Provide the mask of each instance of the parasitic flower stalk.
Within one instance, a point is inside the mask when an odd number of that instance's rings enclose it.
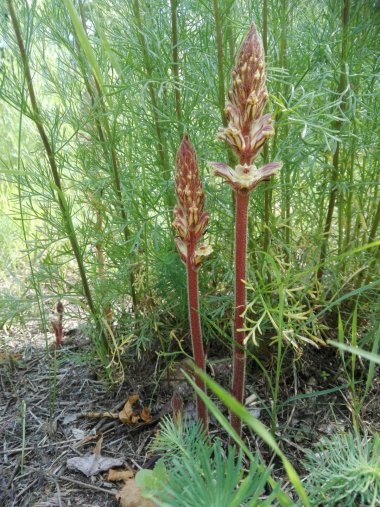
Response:
[[[56,312],[57,316],[56,320],[52,320],[51,324],[53,328],[55,334],[56,342],[55,344],[56,348],[60,348],[61,344],[62,344],[63,332],[63,324],[62,324],[64,308],[63,303],[59,300],[56,306]]]
[[[227,164],[216,162],[208,162],[214,170],[214,174],[223,178],[234,190],[235,198],[235,302],[232,393],[239,402],[244,402],[246,355],[245,349],[244,314],[246,307],[246,289],[245,284],[246,274],[247,233],[249,194],[259,183],[267,179],[281,169],[282,162],[271,162],[257,169],[255,162],[265,143],[274,133],[271,114],[262,114],[269,98],[266,86],[265,57],[260,38],[255,26],[253,24],[240,49],[235,67],[232,72],[232,86],[229,92],[229,101],[226,107],[226,115],[228,119],[227,127],[219,129],[217,138],[227,142],[238,156],[239,162],[235,168],[231,168]],[[241,435],[241,422],[237,416],[231,413],[231,422],[235,430]]]
[[[209,217],[204,210],[204,204],[205,198],[199,173],[195,152],[186,133],[177,152],[176,161],[176,187],[177,203],[174,210],[174,217],[173,226],[177,233],[175,240],[178,251],[187,269],[187,282],[189,315],[193,354],[196,365],[205,372],[205,357],[203,345],[199,309],[198,286],[198,275],[197,271],[204,258],[212,252],[211,247],[205,243],[199,244],[205,232]],[[203,422],[204,428],[208,429],[208,418],[206,406],[198,396],[197,401],[197,410],[198,418]],[[206,388],[204,382],[196,376],[196,384],[206,393]]]

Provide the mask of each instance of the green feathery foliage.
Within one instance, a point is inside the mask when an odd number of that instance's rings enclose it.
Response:
[[[349,433],[330,437],[323,439],[313,450],[308,450],[304,464],[309,474],[305,485],[313,505],[339,505],[343,507],[350,507],[356,505],[363,505],[374,506],[379,505],[380,491],[380,434],[375,434],[372,438],[366,435],[362,437],[356,434]]]
[[[233,206],[230,193],[207,171],[206,160],[231,160],[227,147],[215,141],[215,132],[225,119],[223,109],[237,47],[253,21],[264,36],[270,95],[267,111],[274,111],[276,133],[259,162],[282,159],[284,166],[280,177],[258,188],[250,204],[247,283],[256,289],[248,292],[247,331],[257,343],[249,339],[248,354],[255,356],[267,341],[279,351],[275,375],[270,380],[277,388],[283,355],[291,349],[298,357],[304,347],[322,344],[338,324],[338,308],[343,321],[348,321],[356,303],[359,327],[378,318],[378,230],[380,218],[378,121],[380,90],[378,76],[378,8],[374,2],[350,0],[349,16],[343,17],[343,1],[262,2],[219,0],[211,3],[186,0],[179,2],[137,0],[13,2],[21,28],[43,126],[53,151],[65,198],[65,214],[70,218],[79,249],[74,255],[48,163],[36,128],[24,77],[23,65],[5,5],[1,7],[0,74],[0,183],[1,237],[17,238],[1,245],[0,275],[2,298],[10,304],[0,308],[2,322],[18,316],[26,293],[31,313],[42,315],[62,297],[83,316],[92,314],[85,300],[77,261],[83,264],[96,321],[107,328],[109,311],[122,330],[110,344],[114,352],[129,335],[128,350],[155,348],[158,341],[165,350],[172,348],[171,332],[184,339],[188,328],[183,273],[174,250],[171,225],[174,190],[174,159],[181,133],[187,130],[197,151],[210,220],[207,235],[215,253],[205,263],[200,285],[205,343],[226,342],[219,330],[228,335],[233,305],[232,236]],[[283,294],[283,313],[278,313],[278,280]]]
[[[136,478],[137,483],[142,486],[143,494],[154,499],[157,504],[162,507],[245,507],[252,506],[262,507],[276,504],[279,496],[280,487],[278,483],[270,494],[266,493],[269,487],[267,483],[272,468],[264,468],[259,465],[259,459],[258,454],[248,466],[244,465],[243,454],[241,449],[236,456],[236,450],[230,447],[225,452],[220,441],[216,440],[213,444],[209,443],[200,423],[184,424],[175,424],[171,419],[167,419],[161,424],[160,431],[153,443],[153,449],[163,456],[153,472],[147,471],[138,472]],[[160,475],[162,481],[155,481],[155,475]],[[163,474],[163,463],[166,470]]]

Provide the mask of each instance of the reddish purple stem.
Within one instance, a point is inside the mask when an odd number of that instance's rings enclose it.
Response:
[[[244,326],[244,318],[242,315],[246,308],[246,284],[245,286],[246,274],[247,238],[248,210],[249,200],[249,192],[235,191],[236,201],[235,226],[235,304],[234,327],[233,364],[233,370],[232,393],[240,403],[244,403],[246,356],[244,341],[246,332],[242,330]],[[231,412],[231,424],[240,436],[242,424],[239,417]]]
[[[195,249],[195,242],[191,240],[188,245],[187,264],[187,277],[188,299],[189,315],[193,352],[193,356],[197,367],[204,371],[205,371],[205,360],[199,311],[198,286],[198,275],[193,263],[192,259]],[[202,422],[206,431],[208,430],[208,415],[206,406],[199,396],[197,396],[197,411],[198,417]],[[196,384],[202,391],[206,393],[206,387],[204,382],[196,375],[195,380]]]

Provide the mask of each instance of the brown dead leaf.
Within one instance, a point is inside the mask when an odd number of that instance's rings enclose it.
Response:
[[[141,496],[141,492],[134,479],[129,479],[125,484],[121,490],[116,494],[116,498],[119,502],[121,507],[156,507],[156,504],[149,499],[144,498]]]
[[[67,467],[71,470],[76,470],[81,472],[88,477],[95,475],[101,472],[106,471],[113,467],[123,466],[124,460],[121,458],[110,458],[101,456],[101,449],[103,441],[103,434],[100,433],[96,436],[98,440],[92,454],[81,457],[75,457],[67,460]]]
[[[118,470],[110,469],[107,476],[107,480],[111,482],[120,481],[126,482],[134,477],[134,472],[130,470]]]
[[[88,412],[83,414],[83,417],[92,418],[110,418],[117,419],[119,418],[119,414],[117,413],[113,413],[108,411],[104,412],[95,412],[91,411],[93,412]]]
[[[140,421],[149,422],[152,418],[148,408],[142,406],[140,399],[138,394],[132,394],[128,399],[123,408],[118,415],[120,421],[125,424],[135,424]]]
[[[98,440],[95,447],[93,451],[96,456],[100,456],[101,454],[101,449],[103,441],[103,435],[104,434],[100,433],[98,435]]]
[[[139,419],[139,417],[138,413],[135,413],[134,410],[133,406],[139,401],[139,396],[138,394],[134,394],[129,397],[123,408],[119,413],[119,418],[122,423],[128,424],[132,424],[136,423]]]
[[[146,407],[144,407],[141,412],[140,417],[142,421],[147,422],[151,421],[152,419],[152,417],[148,408]]]

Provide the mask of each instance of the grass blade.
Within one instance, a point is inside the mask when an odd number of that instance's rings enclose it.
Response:
[[[205,404],[214,417],[230,436],[239,446],[250,460],[254,462],[255,458],[242,439],[238,434],[224,415],[211,399],[200,389],[186,372],[183,372],[185,376],[196,392]],[[294,505],[287,495],[280,490],[278,493],[278,499],[282,507],[289,507]],[[273,490],[280,488],[277,482],[270,476],[268,478],[268,482]],[[263,465],[259,464],[258,468],[261,472]]]
[[[104,84],[101,71],[97,62],[95,54],[90,44],[86,33],[78,13],[77,12],[72,1],[73,0],[63,0],[72,22],[80,45],[85,54],[90,65],[101,89],[104,95]]]
[[[339,349],[349,353],[361,356],[363,358],[373,362],[380,365],[380,355],[372,352],[367,351],[357,347],[353,347],[348,345],[342,344],[333,340],[328,340],[327,343],[336,347]]]
[[[309,507],[310,505],[307,496],[300,479],[297,473],[292,465],[281,450],[273,436],[261,421],[252,416],[247,409],[243,406],[230,394],[207,375],[195,367],[196,373],[203,379],[209,389],[211,389],[225,405],[227,408],[235,414],[255,432],[279,457],[283,464],[289,479],[293,485],[297,493],[302,500],[305,507]],[[194,389],[195,385],[191,379],[187,376]]]

